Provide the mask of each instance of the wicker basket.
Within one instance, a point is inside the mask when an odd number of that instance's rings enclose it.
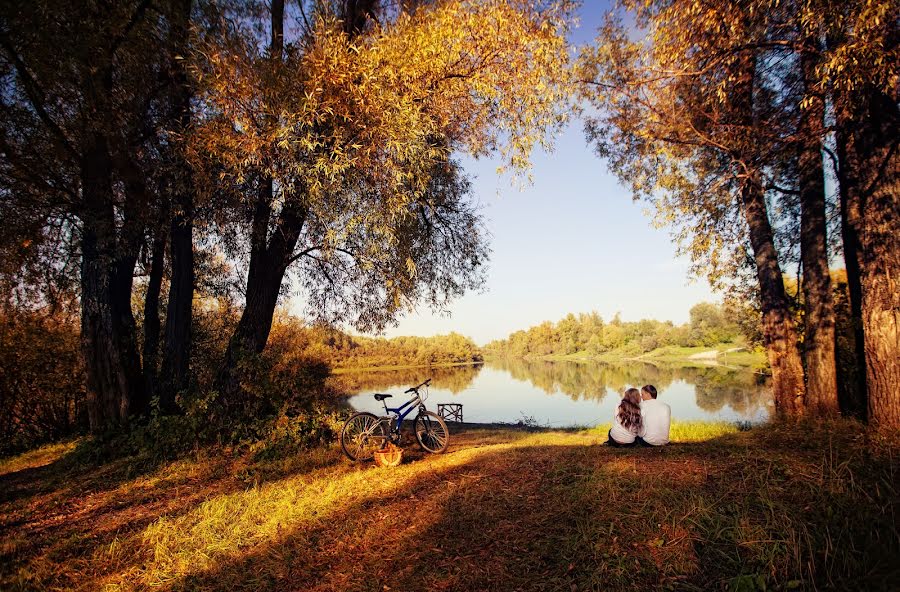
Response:
[[[385,449],[374,452],[375,465],[382,467],[393,467],[398,465],[401,463],[402,459],[403,450],[390,442]]]

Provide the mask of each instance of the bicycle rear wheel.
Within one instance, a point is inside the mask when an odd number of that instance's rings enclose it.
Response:
[[[425,412],[418,415],[415,421],[415,432],[416,438],[421,448],[427,452],[432,453],[442,453],[447,449],[449,442],[449,431],[445,422],[439,415],[431,412]]]
[[[384,447],[387,441],[384,426],[380,418],[370,413],[361,412],[353,414],[345,423],[340,433],[340,441],[343,452],[353,461],[363,461],[373,458],[374,452]]]

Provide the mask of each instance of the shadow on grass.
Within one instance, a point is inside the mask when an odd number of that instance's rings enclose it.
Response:
[[[320,449],[310,458],[301,456],[293,462],[254,462],[250,454],[230,456],[215,448],[167,461],[141,457],[120,457],[105,461],[95,461],[91,443],[70,447],[41,465],[16,468],[0,476],[0,589],[60,589],[93,588],[85,582],[116,570],[115,566],[104,562],[104,553],[143,530],[163,516],[171,519],[189,512],[207,500],[245,489],[249,486],[301,470],[313,471],[339,463],[337,450]]]
[[[365,497],[319,520],[283,530],[271,540],[247,548],[167,584],[169,590],[513,590],[756,589],[803,588],[889,590],[900,574],[897,525],[890,522],[897,501],[895,489],[877,499],[830,470],[819,453],[798,452],[789,440],[777,440],[784,446],[762,449],[743,435],[726,436],[712,441],[648,450],[615,450],[588,442],[546,442],[537,434],[534,442],[475,455],[464,463],[444,469],[424,470],[380,496]],[[896,467],[878,465],[860,480],[889,476]],[[369,470],[370,479],[391,479],[389,471]]]
[[[174,478],[147,484],[160,495],[170,495],[173,488],[192,488],[191,497],[173,507],[155,508],[112,540],[106,537],[83,557],[68,548],[54,559],[44,552],[46,570],[54,567],[69,576],[34,581],[88,589],[241,590],[492,590],[777,589],[781,588],[889,590],[900,575],[896,487],[897,455],[870,456],[848,429],[808,447],[789,429],[774,428],[657,449],[611,449],[600,445],[598,437],[584,434],[481,429],[455,433],[450,454],[431,457],[412,451],[399,469],[383,470],[341,462],[283,473],[247,490],[233,479],[199,475],[196,482]],[[216,469],[234,474],[234,466]]]

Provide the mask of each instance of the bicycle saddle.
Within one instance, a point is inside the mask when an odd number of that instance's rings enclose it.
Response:
[[[392,395],[390,394],[374,394],[374,398],[378,401],[383,401],[384,399],[392,397]]]

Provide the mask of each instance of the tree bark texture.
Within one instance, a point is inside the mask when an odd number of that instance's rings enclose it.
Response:
[[[131,241],[119,241],[117,236],[112,191],[112,163],[106,137],[93,131],[83,146],[84,151],[81,163],[82,201],[82,262],[81,269],[82,313],[82,348],[86,369],[88,393],[87,398],[89,423],[92,431],[96,432],[124,423],[135,410],[134,402],[142,398],[141,368],[136,345],[135,325],[130,302],[136,253],[128,252]]]
[[[847,197],[850,222],[859,238],[859,252],[862,324],[864,337],[868,414],[869,421],[881,427],[900,429],[900,309],[900,116],[896,97],[889,96],[871,87],[867,87],[849,97],[852,119],[843,122],[846,140],[847,174],[850,178]]]
[[[151,399],[157,395],[160,336],[161,327],[159,307],[161,289],[164,272],[164,263],[166,240],[166,230],[164,222],[156,226],[152,244],[149,276],[144,306],[144,326],[143,359],[144,386],[147,398]]]
[[[195,279],[193,239],[194,203],[194,189],[192,175],[178,145],[174,149],[173,177],[171,185],[173,213],[170,244],[172,275],[170,285],[165,331],[164,355],[160,375],[160,408],[165,413],[178,412],[177,394],[189,386],[192,331],[192,309]],[[192,94],[185,60],[178,57],[187,54],[192,0],[180,0],[173,15],[175,40],[171,49],[171,64],[174,96],[172,106],[172,120],[178,129],[176,142],[180,142],[191,123],[191,100]]]
[[[837,116],[838,122],[835,138],[835,145],[838,162],[837,173],[840,207],[842,245],[847,279],[850,316],[853,338],[853,348],[849,355],[849,367],[841,372],[843,366],[839,366],[839,396],[841,412],[863,420],[867,420],[867,407],[864,334],[862,320],[862,296],[860,255],[861,247],[857,231],[860,215],[858,201],[855,197],[858,191],[854,168],[849,165],[848,140],[851,117],[839,107]]]
[[[832,416],[839,413],[837,385],[835,319],[833,295],[828,260],[824,166],[821,152],[824,120],[824,103],[821,97],[811,96],[808,105],[801,109],[799,134],[801,141],[799,160],[801,256],[803,266],[804,320],[804,349],[806,365],[806,410],[814,416]],[[806,91],[809,96],[814,86],[816,63],[808,51],[800,59]]]
[[[795,418],[803,414],[804,380],[796,330],[784,288],[782,272],[779,265],[771,227],[768,217],[764,194],[758,183],[750,182],[743,188],[741,196],[744,216],[750,231],[750,240],[754,253],[760,292],[762,319],[762,332],[772,373],[776,413],[780,418]]]
[[[762,318],[761,331],[772,373],[776,417],[783,419],[793,419],[803,415],[805,389],[803,368],[799,349],[797,332],[786,294],[764,193],[759,176],[759,164],[761,160],[761,147],[756,145],[742,145],[738,139],[732,157],[743,165],[744,177],[740,193],[742,213],[747,224],[758,279]],[[745,129],[754,130],[759,126],[754,109],[754,89],[756,73],[755,55],[747,50],[736,64],[739,69],[731,95],[734,121]]]

